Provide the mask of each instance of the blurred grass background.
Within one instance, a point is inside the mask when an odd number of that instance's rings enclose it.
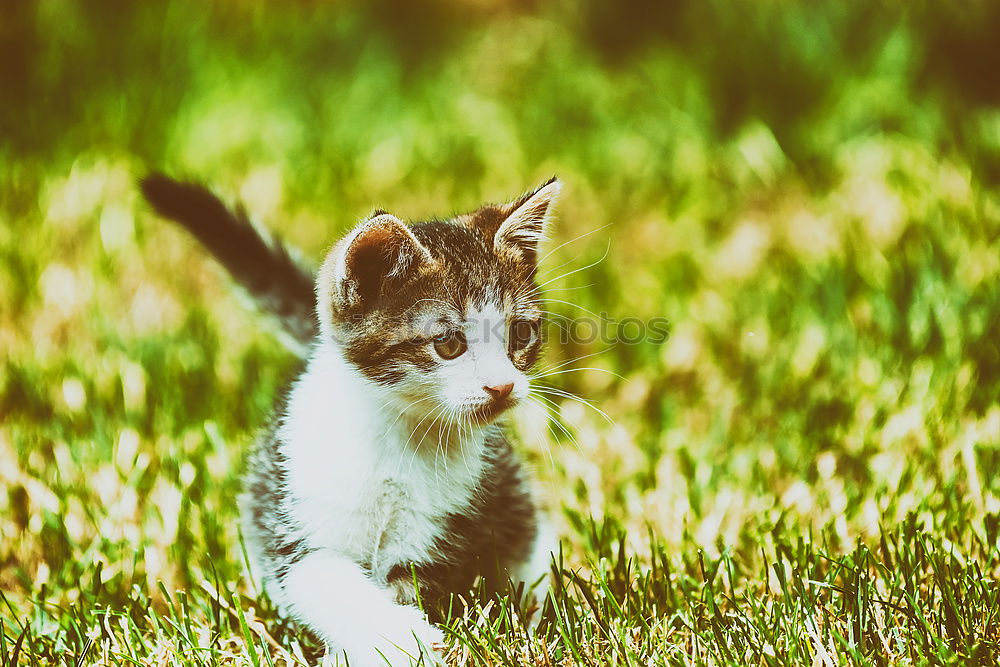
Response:
[[[413,220],[505,199],[556,173],[568,184],[550,247],[571,241],[546,260],[553,312],[670,319],[672,336],[664,343],[566,345],[550,350],[549,361],[606,369],[560,375],[557,384],[596,403],[614,423],[571,401],[557,408],[573,439],[529,415],[519,429],[564,539],[566,569],[579,571],[580,616],[564,615],[553,663],[634,664],[649,659],[698,663],[951,662],[996,657],[1000,440],[1000,49],[1000,7],[996,3],[708,1],[543,3],[529,0],[322,2],[13,0],[0,21],[0,526],[0,652],[6,666],[18,639],[40,664],[68,655],[118,664],[177,660],[253,662],[255,635],[241,633],[228,590],[271,625],[241,580],[234,501],[240,458],[295,363],[247,307],[199,247],[141,205],[134,182],[150,168],[204,181],[314,258],[376,205]],[[484,662],[541,664],[528,640],[479,638]],[[464,664],[478,628],[457,625],[455,663]],[[583,590],[620,602],[611,625]],[[862,590],[891,601],[865,617]],[[273,630],[281,647],[294,646],[294,633]]]

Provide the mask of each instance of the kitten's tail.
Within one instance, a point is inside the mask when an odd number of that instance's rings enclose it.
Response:
[[[181,224],[215,255],[218,260],[249,293],[262,308],[277,316],[285,333],[290,335],[293,348],[302,354],[316,334],[314,279],[310,272],[296,261],[285,246],[251,223],[242,207],[231,210],[211,192],[199,185],[179,182],[161,174],[153,174],[141,179],[140,186],[146,199],[160,215]]]

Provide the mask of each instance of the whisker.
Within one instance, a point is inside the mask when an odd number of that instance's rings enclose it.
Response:
[[[546,301],[554,303],[558,303],[570,306],[576,308],[585,312],[603,321],[604,317],[578,304],[563,300],[551,298],[546,298]]]
[[[579,356],[569,360],[562,362],[555,366],[542,369],[537,372],[542,374],[558,370],[578,361],[595,356],[608,350],[601,350],[599,351]]]
[[[546,292],[558,292],[571,291],[585,289],[592,287],[596,284],[593,283],[583,285],[579,285],[568,287],[563,287],[549,288]]]
[[[604,261],[607,257],[610,251],[611,240],[609,239],[606,249],[601,258],[583,267],[578,268],[546,281],[539,284],[537,289],[540,289],[551,283],[576,274],[594,267]]]
[[[553,318],[561,318],[571,322],[575,319],[562,313],[539,308],[537,312],[542,313],[543,319],[550,319],[544,316],[549,316]]]
[[[408,447],[412,438],[420,428],[420,427],[430,416],[438,414],[447,407],[440,404],[435,410],[422,418],[413,429],[404,444],[404,448]],[[423,435],[421,435],[414,448],[414,452],[418,449],[426,436],[426,430]],[[431,424],[433,424],[432,420]]]
[[[407,410],[426,401],[432,400],[433,397],[427,396],[407,404],[407,406],[400,410],[395,418],[383,432],[381,437],[385,438],[400,420],[407,414]],[[414,457],[416,454],[416,450],[413,450],[409,463],[412,469]],[[396,472],[398,473],[401,471],[402,459],[397,463]],[[394,401],[390,400],[381,407],[384,408]]]
[[[538,406],[542,408],[546,416],[548,422],[553,422],[568,439],[575,442],[575,438],[558,418],[553,416],[553,414],[558,415],[558,410],[559,406],[557,402],[540,395],[530,395],[529,398],[534,400]],[[555,439],[558,441],[558,437]]]
[[[552,249],[547,251],[538,261],[539,266],[546,259],[560,249],[572,243],[580,240],[605,229],[609,227],[612,223],[607,223],[607,224],[582,234],[559,245]]]
[[[551,424],[554,420],[549,413],[549,408],[539,401],[536,400],[536,397],[530,395],[526,397],[529,402],[537,407],[541,410],[545,417],[545,425],[554,442],[557,443],[560,441],[558,434],[553,429]],[[552,447],[544,446],[546,443],[542,442],[542,447],[549,461],[551,467],[555,470],[555,461],[552,452]]]
[[[575,368],[554,371],[530,376],[532,380],[555,376],[573,372],[588,371],[596,371],[606,373],[620,379],[625,380],[624,376],[606,369],[595,367],[579,367]]]
[[[583,452],[576,438],[567,428],[562,422],[561,417],[558,416],[559,410],[559,404],[552,400],[540,395],[534,395],[532,398],[546,402],[544,403],[536,403],[544,410],[547,421],[547,425],[558,443],[559,437],[551,429],[550,422],[558,428],[574,446],[577,450]]]
[[[592,409],[602,416],[609,424],[614,424],[614,420],[607,415],[606,413],[589,401],[569,392],[564,391],[553,387],[543,386],[534,386],[533,389],[538,392],[561,397],[576,401]]]

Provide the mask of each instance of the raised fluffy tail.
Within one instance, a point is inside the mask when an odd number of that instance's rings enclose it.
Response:
[[[179,182],[160,174],[153,174],[141,180],[140,187],[146,199],[160,215],[181,224],[215,255],[218,260],[249,293],[262,308],[278,317],[284,331],[292,337],[295,348],[302,352],[316,335],[314,279],[310,271],[302,267],[282,244],[252,224],[242,208],[231,210],[209,191],[200,185]]]

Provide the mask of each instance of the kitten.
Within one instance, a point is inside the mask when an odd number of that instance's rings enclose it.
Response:
[[[279,316],[292,340],[308,352],[305,367],[250,458],[241,505],[243,528],[253,563],[277,606],[324,641],[330,655],[345,653],[350,665],[407,665],[413,660],[437,661],[444,637],[417,606],[418,599],[433,619],[440,619],[455,594],[465,594],[479,575],[492,590],[501,590],[509,579],[544,589],[553,544],[528,491],[526,478],[496,420],[529,395],[528,372],[539,356],[542,311],[535,276],[539,243],[561,186],[555,178],[509,204],[489,205],[450,219],[407,224],[384,211],[375,211],[329,251],[314,281],[281,246],[253,228],[240,210],[234,214],[205,189],[153,175],[142,182],[143,193],[161,215],[179,221],[201,240],[266,309]]]

